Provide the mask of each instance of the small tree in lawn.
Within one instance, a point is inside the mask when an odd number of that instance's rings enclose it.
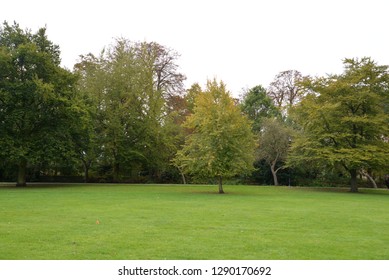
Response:
[[[193,131],[187,138],[184,147],[177,153],[175,164],[186,173],[194,174],[209,177],[217,177],[219,184],[219,193],[224,193],[222,183],[223,178],[249,172],[253,170],[255,142],[251,129],[250,122],[241,112],[227,91],[224,83],[215,80],[207,82],[207,86],[205,91],[198,94],[195,99],[194,106],[194,113],[188,117],[183,125]]]

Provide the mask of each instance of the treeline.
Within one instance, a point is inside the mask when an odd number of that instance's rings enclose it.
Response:
[[[352,190],[357,191],[357,182],[366,186],[376,186],[382,184],[384,176],[388,172],[389,138],[389,78],[388,67],[378,65],[369,58],[344,60],[345,69],[342,74],[323,77],[303,77],[300,72],[293,70],[282,72],[276,76],[273,83],[266,89],[260,85],[246,90],[238,100],[233,99],[222,82],[208,81],[205,89],[195,83],[188,89],[184,88],[185,75],[180,73],[178,63],[179,54],[171,49],[154,42],[134,42],[121,38],[97,54],[82,55],[72,71],[60,66],[60,48],[47,39],[45,27],[35,33],[5,22],[0,30],[0,180],[16,180],[18,185],[25,185],[27,181],[57,180],[95,182],[156,182],[160,183],[207,182],[223,177],[235,182],[257,184],[310,185],[342,186],[351,183]]]

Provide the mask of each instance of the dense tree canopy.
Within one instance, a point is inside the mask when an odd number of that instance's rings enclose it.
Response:
[[[213,79],[213,81],[208,81],[205,91],[196,96],[194,106],[194,113],[188,117],[184,125],[193,131],[188,137],[182,149],[177,153],[176,163],[178,167],[188,173],[195,174],[199,174],[206,177],[216,177],[219,181],[219,193],[223,193],[222,182],[222,178],[250,172],[253,168],[255,142],[248,119],[240,113],[239,107],[235,104],[224,84]]]
[[[110,171],[112,180],[118,182],[124,173],[131,174],[143,172],[159,177],[175,151],[175,139],[171,132],[172,128],[170,123],[174,121],[170,114],[175,104],[174,100],[178,100],[182,94],[184,75],[177,72],[176,53],[156,43],[136,43],[123,39],[118,39],[112,47],[102,52],[98,58],[90,54],[82,57],[75,69],[80,74],[81,78],[79,89],[93,104],[91,109],[95,118],[95,128],[94,133],[98,135],[98,148],[100,165],[106,165]],[[91,154],[92,150],[86,146],[83,155]]]
[[[357,192],[357,173],[364,169],[382,170],[388,167],[389,144],[387,140],[389,135],[389,116],[386,111],[389,85],[389,74],[387,66],[379,66],[369,58],[349,59],[344,60],[345,70],[343,74],[306,80],[304,85],[315,92],[304,99],[295,110],[295,121],[301,125],[301,130],[293,143],[290,159],[291,163],[304,162],[306,166],[309,162],[321,162],[323,166],[328,165],[341,165],[351,176],[351,191]]]
[[[17,185],[25,185],[27,180],[56,180],[60,176],[69,181],[116,182],[207,182],[208,178],[218,178],[219,192],[223,192],[222,179],[234,176],[234,180],[247,183],[285,184],[288,178],[297,184],[326,185],[347,184],[346,180],[351,177],[351,191],[358,191],[358,185],[382,186],[384,176],[389,173],[389,75],[388,66],[380,66],[370,58],[344,59],[345,72],[321,77],[305,77],[297,70],[281,71],[267,89],[259,85],[245,91],[239,100],[233,99],[223,82],[208,80],[204,91],[198,82],[186,90],[184,86],[185,75],[180,72],[178,52],[154,42],[134,42],[121,37],[97,54],[82,54],[72,72],[60,66],[60,48],[47,38],[46,29],[42,27],[36,32],[5,22],[0,29],[0,180],[17,180]]]
[[[273,101],[268,94],[265,88],[259,85],[246,91],[243,95],[241,99],[241,109],[248,117],[253,123],[253,131],[257,133],[261,130],[263,121],[268,118],[280,116],[280,110],[274,105]]]
[[[0,31],[0,156],[5,162],[18,165],[19,172],[17,181],[18,185],[26,185],[26,169],[28,164],[53,158],[66,156],[70,151],[71,144],[67,126],[76,119],[79,109],[75,101],[75,76],[70,72],[60,67],[60,56],[59,47],[48,40],[45,28],[41,28],[35,34],[28,30],[22,30],[18,24],[9,25],[6,21]]]

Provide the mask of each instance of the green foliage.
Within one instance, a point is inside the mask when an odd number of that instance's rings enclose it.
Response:
[[[279,120],[275,119],[268,119],[263,122],[263,127],[259,134],[259,145],[258,149],[257,154],[259,160],[264,160],[270,167],[273,177],[274,185],[278,185],[277,172],[282,169],[285,161],[287,157],[288,151],[290,145],[292,132],[290,128],[286,127],[284,123]]]
[[[252,88],[242,95],[241,102],[241,109],[248,117],[252,122],[253,132],[258,133],[261,129],[263,120],[268,119],[266,118],[276,117],[281,115],[279,110],[275,107],[271,98],[267,94],[266,90],[262,86],[258,85],[258,86]]]
[[[223,192],[221,185],[221,178],[251,172],[253,167],[255,142],[248,119],[242,115],[239,109],[234,103],[233,99],[229,95],[223,83],[218,84],[216,80],[207,82],[207,87],[205,91],[197,95],[195,100],[194,113],[187,118],[185,126],[194,132],[187,137],[184,147],[177,154],[176,163],[178,167],[186,173],[195,174],[207,177],[216,177],[220,179],[219,186],[219,192]]]
[[[26,175],[38,180],[40,175],[69,174],[80,177],[82,165],[86,182],[91,172],[95,180],[110,181],[141,181],[166,182],[166,178],[186,182],[185,173],[198,177],[217,177],[222,191],[222,178],[251,173],[253,157],[257,156],[256,167],[269,165],[275,182],[277,172],[285,167],[286,148],[290,140],[289,131],[277,121],[268,121],[281,117],[289,125],[297,129],[288,161],[288,177],[293,166],[296,182],[303,178],[322,179],[335,178],[347,171],[351,176],[352,190],[356,191],[356,177],[359,172],[374,185],[374,179],[387,173],[389,147],[389,75],[387,66],[379,66],[369,58],[344,60],[345,70],[342,74],[316,78],[302,77],[300,72],[292,70],[279,73],[267,91],[259,85],[245,92],[239,104],[229,96],[223,83],[208,81],[205,92],[197,83],[184,91],[185,76],[179,72],[177,61],[179,55],[173,50],[154,42],[135,43],[121,37],[97,56],[90,54],[82,56],[72,72],[60,67],[60,48],[47,39],[45,27],[35,32],[21,29],[17,23],[10,25],[5,21],[0,28],[0,173],[1,180],[18,177],[18,184],[25,185]],[[252,132],[261,139],[260,148],[255,156]],[[269,172],[262,172],[258,181],[269,181]]]
[[[198,83],[194,83],[187,91],[185,98],[187,102],[187,106],[190,113],[193,113],[194,108],[195,104],[195,101],[198,95],[202,93],[202,91],[201,87]]]
[[[88,136],[90,138],[96,135],[93,144],[97,150],[86,147],[80,150],[82,155],[92,154],[96,156],[88,157],[94,161],[99,161],[99,165],[110,165],[112,181],[120,181],[122,175],[142,172],[146,172],[152,177],[159,177],[168,167],[176,149],[176,136],[177,130],[174,126],[174,113],[171,106],[175,106],[174,101],[182,91],[184,76],[177,71],[179,67],[174,63],[178,56],[175,52],[156,43],[134,43],[124,39],[118,39],[114,45],[102,52],[98,58],[92,55],[83,56],[76,66],[77,71],[82,78],[78,88],[91,103],[90,107],[95,127]]]
[[[0,156],[7,161],[19,164],[19,173],[18,184],[25,185],[25,171],[27,164],[59,157],[71,152],[68,129],[69,124],[73,121],[77,110],[73,102],[76,94],[74,88],[76,78],[73,74],[59,66],[59,48],[48,40],[44,28],[33,34],[28,30],[24,31],[15,23],[12,27],[5,22],[0,30],[0,143],[1,149]]]
[[[352,191],[357,191],[356,180],[356,173],[363,168],[381,170],[388,167],[387,157],[389,153],[389,144],[387,140],[389,135],[389,119],[385,109],[389,92],[389,74],[386,66],[379,66],[369,58],[364,58],[360,60],[348,59],[344,60],[345,70],[342,75],[333,75],[326,78],[307,79],[304,85],[315,93],[306,97],[294,111],[294,120],[301,125],[301,131],[297,134],[292,147],[289,163],[293,164],[314,162],[319,163],[323,166],[328,165],[334,166],[339,165],[344,167],[350,174],[352,179],[351,186]]]

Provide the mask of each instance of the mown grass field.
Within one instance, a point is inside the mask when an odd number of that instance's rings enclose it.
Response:
[[[226,195],[216,194],[216,186],[142,185],[67,185],[33,186],[19,188],[2,185],[0,189],[0,259],[105,259],[171,260],[204,259],[304,259],[389,259],[389,190],[363,190],[358,194],[348,193],[346,189],[329,189],[241,186],[225,186]]]

